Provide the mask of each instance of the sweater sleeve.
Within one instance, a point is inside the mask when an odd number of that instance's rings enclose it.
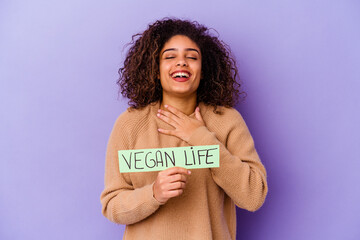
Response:
[[[196,129],[189,140],[189,145],[220,145],[220,168],[211,168],[213,179],[235,203],[239,207],[251,211],[256,211],[261,207],[265,200],[268,190],[266,175],[266,171],[255,149],[254,142],[252,137],[241,115],[238,113],[236,117],[231,119],[231,127],[228,133],[226,142],[223,143],[218,140],[214,132],[209,131],[207,127],[203,126]],[[225,129],[219,129],[220,131]]]
[[[128,173],[120,173],[119,169],[118,154],[118,150],[129,149],[129,134],[125,133],[124,126],[129,126],[129,124],[121,124],[121,115],[116,122],[111,133],[108,143],[107,148],[105,164],[105,187],[100,197],[102,205],[102,211],[103,215],[113,222],[120,224],[132,224],[141,221],[156,211],[159,207],[161,205],[153,196],[152,184],[144,186],[140,188],[134,188]]]

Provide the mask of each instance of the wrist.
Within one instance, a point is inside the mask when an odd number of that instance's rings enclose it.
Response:
[[[154,199],[161,205],[165,204],[167,202],[163,202],[157,199],[155,195],[155,182],[153,182],[152,187],[152,191],[153,195],[152,193]]]

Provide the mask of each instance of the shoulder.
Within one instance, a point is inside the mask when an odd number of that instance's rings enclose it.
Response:
[[[208,105],[203,104],[199,106],[202,107],[206,110],[204,112],[207,118],[211,121],[219,121],[223,123],[230,123],[228,124],[234,123],[239,124],[239,123],[243,124],[244,120],[242,116],[239,111],[238,111],[234,108],[230,107],[218,106],[217,105],[216,112],[214,112],[214,107],[209,105]]]
[[[136,121],[135,122],[142,120],[140,119],[143,118],[149,115],[150,110],[150,106],[149,105],[140,109],[135,109],[130,107],[120,114],[117,119],[116,122],[123,123],[132,122]]]
[[[243,133],[248,131],[248,127],[239,111],[238,112],[235,108],[219,106],[218,105],[216,109],[217,113],[214,112],[214,107],[210,106],[200,105],[200,109],[202,106],[204,109],[203,119],[207,127],[210,131],[215,132],[220,139],[226,139],[229,134],[233,132],[238,132]]]
[[[130,107],[118,116],[116,120],[114,125],[114,129],[117,129],[123,131],[130,132],[134,129],[136,129],[150,117],[151,115],[150,113],[153,106],[154,105],[150,104],[145,107],[139,109],[135,109]]]
[[[208,109],[205,113],[203,118],[205,122],[207,128],[211,131],[215,133],[218,139],[228,146],[228,141],[230,138],[237,137],[237,139],[250,139],[251,135],[248,127],[239,111],[238,112],[235,108],[231,108],[218,106],[216,110],[220,113],[214,113],[214,107],[210,106],[207,106]]]
[[[138,135],[145,126],[146,128],[146,122],[149,122],[152,114],[150,114],[152,107],[149,105],[143,108],[137,109],[129,108],[119,115],[116,120],[114,124],[110,135],[109,144],[111,145],[118,146],[119,149],[130,149],[134,146],[131,145],[136,141]]]

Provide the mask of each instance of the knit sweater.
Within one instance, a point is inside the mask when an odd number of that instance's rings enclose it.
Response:
[[[160,103],[156,102],[138,110],[134,109],[129,109],[120,115],[115,123],[108,142],[105,166],[105,188],[101,194],[102,212],[105,217],[118,224],[126,224],[123,239],[139,240],[148,239],[164,240],[171,239],[207,239],[217,239],[221,240],[236,239],[236,211],[235,204],[239,207],[250,211],[254,211],[260,208],[265,200],[268,190],[266,178],[266,171],[257,154],[252,137],[240,113],[232,108],[218,107],[219,114],[213,113],[213,107],[200,103],[200,111],[205,125],[198,128],[193,132],[188,143],[174,136],[159,133],[157,129],[174,129],[170,125],[164,122],[156,116]],[[186,187],[182,195],[170,199],[163,205],[153,197],[153,184],[159,172],[119,173],[118,150],[193,146],[195,145],[220,145],[220,168],[191,169],[192,174],[187,177]]]

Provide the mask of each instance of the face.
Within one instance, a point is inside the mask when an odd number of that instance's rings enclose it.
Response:
[[[196,95],[196,91],[199,85],[201,76],[201,62],[202,62],[200,50],[196,43],[186,36],[180,35],[175,35],[166,42],[160,53],[160,79],[163,90],[163,95],[182,97],[188,97],[192,95]]]

